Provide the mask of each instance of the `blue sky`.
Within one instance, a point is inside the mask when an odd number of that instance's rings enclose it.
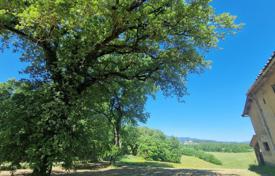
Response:
[[[238,15],[238,21],[245,23],[244,27],[237,35],[229,37],[224,41],[220,42],[220,49],[214,50],[207,57],[213,61],[212,68],[200,75],[191,75],[187,85],[190,95],[185,98],[186,103],[178,103],[176,99],[170,98],[165,98],[159,95],[156,101],[150,100],[147,104],[147,110],[151,113],[151,117],[146,125],[162,130],[169,135],[194,137],[196,138],[211,139],[225,141],[249,141],[254,132],[249,118],[245,118],[241,117],[245,101],[245,96],[247,91],[264,65],[275,49],[275,0],[269,0],[256,1],[246,0],[217,0],[212,3],[218,12],[229,12],[234,15]]]
[[[264,65],[275,49],[275,13],[274,9],[275,5],[275,0],[269,0],[255,1],[247,0],[217,0],[212,3],[218,12],[229,12],[234,15],[238,15],[238,21],[245,23],[245,27],[235,36],[228,37],[225,41],[220,42],[219,49],[212,50],[207,57],[213,61],[212,68],[199,75],[190,75],[187,84],[189,95],[184,98],[185,103],[180,103],[174,98],[166,98],[159,93],[156,100],[150,99],[146,106],[147,111],[151,113],[151,117],[146,125],[150,127],[162,130],[168,135],[183,136],[224,141],[249,141],[254,133],[249,118],[245,118],[241,117],[245,100],[245,95],[247,91]],[[0,53],[0,83],[12,78],[20,78],[18,71],[25,67],[18,60],[19,55],[6,50],[4,53]]]

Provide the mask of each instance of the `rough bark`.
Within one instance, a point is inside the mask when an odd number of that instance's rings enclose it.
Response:
[[[115,127],[114,128],[114,145],[119,148],[121,148],[121,141],[120,136],[121,130],[120,123],[117,123]]]

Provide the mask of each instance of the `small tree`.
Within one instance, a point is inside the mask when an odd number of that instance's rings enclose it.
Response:
[[[94,107],[93,111],[101,115],[107,119],[113,130],[113,134],[114,144],[117,148],[121,148],[121,135],[122,129],[126,124],[130,124],[135,125],[139,122],[145,123],[149,115],[148,113],[144,112],[144,108],[147,97],[148,94],[152,94],[154,91],[154,87],[150,84],[145,84],[141,82],[135,81],[120,81],[118,85],[117,83],[110,84],[104,89],[103,93],[102,98],[95,108]]]
[[[124,129],[122,134],[123,142],[122,140],[123,147],[123,151],[124,149],[125,153],[131,154],[135,156],[138,154],[139,142],[138,140],[141,134],[139,132],[138,127],[131,125],[126,125]]]
[[[179,140],[173,137],[168,137],[162,132],[157,130],[153,130],[148,128],[143,128],[139,127],[138,129],[139,137],[136,139],[139,147],[138,148],[138,154],[143,157],[150,160],[162,161],[173,162],[177,163],[180,162],[182,154]]]

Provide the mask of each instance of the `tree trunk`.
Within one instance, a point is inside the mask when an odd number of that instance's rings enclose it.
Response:
[[[133,144],[135,145],[130,145],[132,155],[137,156],[138,150],[138,145]]]
[[[119,148],[121,148],[120,133],[120,126],[116,125],[114,128],[114,145]]]
[[[32,176],[50,176],[52,171],[52,164],[49,164],[48,157],[47,156],[43,157],[43,158],[39,164],[38,167],[36,167],[33,171]]]
[[[116,119],[114,125],[114,145],[119,148],[121,148],[121,141],[120,137],[121,133],[120,135],[121,131],[121,122],[122,118],[120,117]]]

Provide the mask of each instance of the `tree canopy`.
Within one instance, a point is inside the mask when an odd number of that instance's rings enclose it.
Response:
[[[71,1],[55,0],[26,0],[22,1],[10,0],[1,0],[0,19],[2,44],[6,45],[12,42],[18,47],[24,49],[22,59],[31,63],[26,72],[36,76],[43,76],[43,80],[48,79],[56,84],[62,93],[65,99],[72,94],[80,94],[94,84],[117,77],[125,79],[132,79],[145,80],[150,78],[155,80],[156,84],[168,92],[173,88],[178,95],[184,95],[184,76],[191,71],[197,71],[207,65],[200,51],[216,46],[218,39],[239,26],[234,24],[234,17],[227,14],[216,15],[213,8],[209,4],[209,0],[182,1],[178,0],[106,0],[102,1],[76,0]]]

